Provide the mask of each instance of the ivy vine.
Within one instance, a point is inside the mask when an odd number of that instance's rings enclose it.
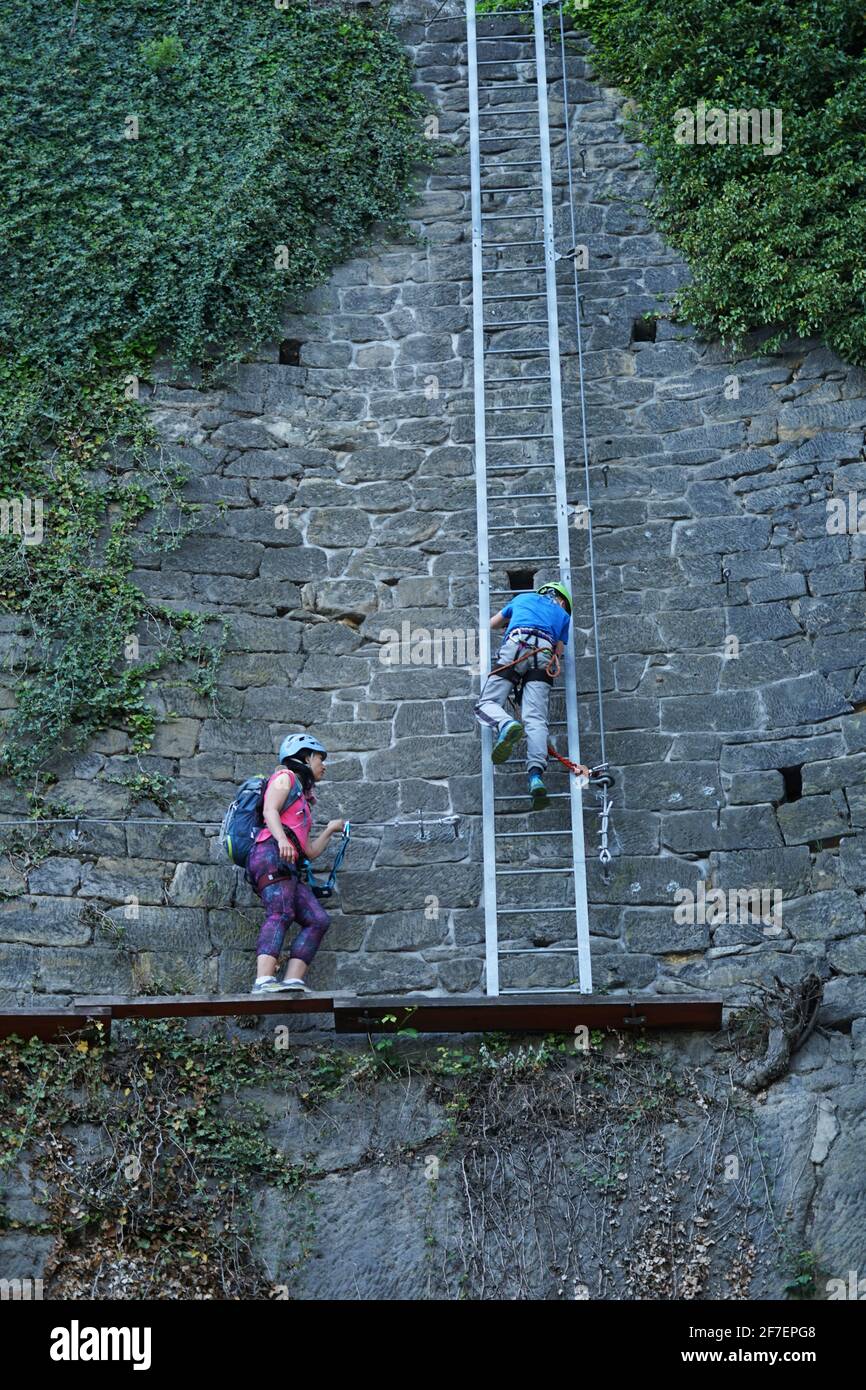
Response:
[[[774,329],[766,348],[777,347],[788,335],[819,336],[847,362],[866,364],[866,167],[862,158],[866,102],[866,15],[859,0],[591,0],[564,0],[576,27],[592,37],[594,65],[638,103],[638,130],[649,152],[657,182],[652,208],[656,224],[688,261],[694,280],[676,297],[676,314],[707,334],[740,344],[753,330]],[[699,100],[709,109],[761,111],[781,113],[780,148],[770,156],[758,143],[676,143],[677,111],[696,110]]]
[[[127,729],[133,753],[149,747],[157,717],[146,696],[165,664],[178,661],[202,693],[213,695],[220,644],[207,614],[176,611],[148,599],[134,580],[134,567],[163,548],[179,546],[195,523],[195,508],[184,501],[182,451],[161,448],[137,392],[157,352],[179,366],[243,357],[244,345],[275,337],[282,313],[363,242],[374,226],[394,226],[403,212],[422,145],[410,63],[387,24],[369,15],[223,0],[217,6],[182,0],[141,0],[132,8],[99,1],[12,0],[0,16],[0,175],[6,195],[0,218],[0,503],[0,627],[22,676],[0,755],[0,769],[39,796],[54,777],[58,756],[110,725]]]

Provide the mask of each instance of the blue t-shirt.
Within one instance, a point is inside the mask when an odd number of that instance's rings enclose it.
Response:
[[[520,593],[501,611],[508,621],[506,635],[515,628],[526,627],[538,629],[548,634],[554,642],[562,641],[565,645],[568,640],[570,618],[566,611],[553,599],[534,593]]]

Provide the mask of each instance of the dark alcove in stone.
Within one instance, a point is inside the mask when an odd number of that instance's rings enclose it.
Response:
[[[656,342],[657,319],[648,316],[643,316],[634,320],[631,338],[631,342]]]
[[[512,590],[533,589],[535,576],[533,572],[529,571],[507,571],[509,585]]]
[[[283,365],[300,366],[300,351],[303,344],[300,340],[288,339],[280,342],[279,347],[279,363]]]

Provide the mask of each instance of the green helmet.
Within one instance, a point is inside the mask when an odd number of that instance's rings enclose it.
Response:
[[[568,609],[569,616],[572,611],[572,599],[568,590],[565,585],[559,582],[550,582],[542,585],[536,592],[541,595],[550,592],[555,592],[565,599]]]

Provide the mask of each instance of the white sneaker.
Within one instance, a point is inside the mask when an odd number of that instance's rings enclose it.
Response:
[[[255,994],[261,993],[265,993],[269,994],[291,990],[301,982],[297,981],[285,982],[278,980],[274,977],[270,977],[267,979],[255,982],[251,992]]]
[[[303,980],[296,978],[289,978],[280,982],[280,986],[283,990],[287,990],[302,993],[310,993],[309,989],[306,985]]]

